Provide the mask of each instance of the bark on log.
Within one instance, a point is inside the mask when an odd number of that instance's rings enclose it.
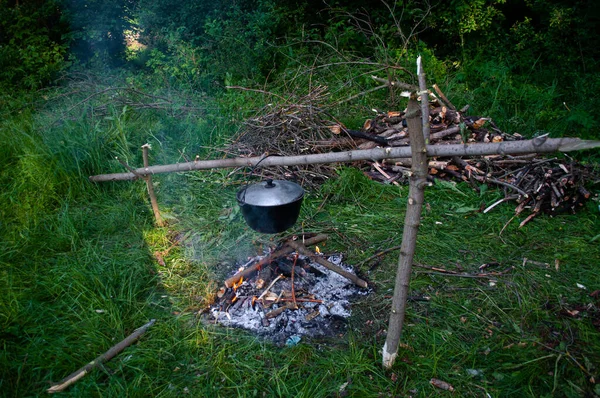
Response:
[[[410,178],[408,200],[397,272],[395,282],[395,286],[386,340],[383,349],[382,365],[388,369],[392,367],[395,361],[402,332],[412,266],[424,197],[424,189],[427,184],[428,165],[425,141],[422,130],[422,123],[419,106],[414,94],[409,101],[407,115],[408,128],[411,139],[412,159],[412,174]]]
[[[565,152],[600,147],[600,141],[583,140],[576,138],[559,138],[553,139],[541,136],[531,140],[491,143],[460,144],[446,145],[427,145],[427,156],[431,157],[438,156],[442,157],[459,156],[505,155],[528,154],[532,153]],[[260,167],[336,163],[349,163],[362,160],[378,160],[390,158],[404,158],[412,156],[410,147],[388,147],[365,150],[357,150],[342,152],[335,152],[320,154],[289,156],[282,157],[272,156],[261,162]],[[152,166],[134,170],[141,175],[158,174],[173,172],[186,172],[217,168],[253,167],[262,159],[261,155],[256,157],[220,159]],[[99,174],[88,179],[93,182],[132,180],[137,177],[132,173]]]

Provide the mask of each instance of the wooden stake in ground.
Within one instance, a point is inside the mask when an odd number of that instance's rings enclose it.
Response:
[[[55,393],[63,391],[68,387],[78,381],[95,368],[108,361],[117,355],[126,348],[132,344],[142,335],[155,323],[155,318],[146,324],[137,329],[127,337],[91,362],[75,372],[68,376],[57,384],[51,387],[46,391],[49,393]]]
[[[415,251],[417,234],[420,224],[420,219],[424,197],[424,189],[428,184],[427,180],[428,170],[427,150],[422,130],[421,110],[417,101],[417,95],[413,93],[409,101],[406,117],[410,136],[412,155],[412,173],[410,179],[408,200],[397,272],[395,282],[395,286],[386,340],[383,350],[383,366],[390,369],[395,361],[403,326],[413,259]],[[428,117],[428,113],[422,117]]]
[[[164,222],[160,214],[156,197],[154,191],[152,183],[152,174],[147,174],[144,178],[146,182],[147,188],[150,198],[151,204],[156,221],[157,225],[161,227],[164,226]],[[150,145],[145,143],[142,147],[143,153],[143,162],[145,170],[149,167],[148,152]]]
[[[430,135],[429,105],[429,99],[425,76],[422,66],[421,56],[417,56],[417,73],[419,85],[419,94],[421,98],[422,127],[422,131],[424,136],[425,141],[425,145],[429,145]]]

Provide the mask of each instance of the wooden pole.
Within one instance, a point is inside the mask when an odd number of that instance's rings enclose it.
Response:
[[[413,93],[409,101],[406,116],[412,151],[412,166],[409,186],[408,203],[406,213],[399,259],[391,310],[386,340],[383,349],[383,357],[382,361],[385,368],[391,368],[395,361],[402,332],[412,266],[424,197],[424,189],[427,184],[428,165],[427,154],[424,136],[422,130],[421,110],[417,101],[417,96]]]
[[[146,182],[148,193],[150,198],[151,204],[156,221],[157,225],[161,227],[164,226],[164,222],[162,218],[159,210],[157,201],[152,182],[152,175],[147,173],[144,177]],[[149,166],[148,152],[150,145],[145,143],[142,147],[143,155],[143,159],[144,169],[147,170]]]
[[[149,322],[137,329],[127,337],[91,362],[73,373],[58,383],[47,390],[48,393],[55,393],[63,391],[71,385],[78,381],[95,368],[108,361],[117,355],[126,348],[132,344],[142,335],[155,323],[155,319],[149,320]]]
[[[421,56],[417,56],[417,73],[419,85],[419,94],[421,98],[422,129],[425,141],[425,145],[429,144],[430,136],[429,103],[429,98],[425,75],[422,65],[422,61]]]
[[[511,155],[535,153],[564,152],[600,147],[600,141],[582,140],[575,138],[561,138],[551,139],[544,135],[530,140],[493,143],[457,144],[451,145],[427,145],[427,157],[478,156],[499,154],[504,155]],[[272,156],[263,160],[260,165],[261,167],[337,163],[348,163],[363,160],[378,160],[392,158],[411,158],[411,147],[387,147],[370,149],[307,155],[287,156]],[[157,174],[175,172],[186,172],[219,168],[254,167],[263,157],[261,156],[245,158],[234,158],[186,162],[173,164],[152,166],[136,169],[135,172],[140,175]],[[137,178],[134,173],[124,173],[104,174],[89,177],[90,181],[95,182],[129,180]]]

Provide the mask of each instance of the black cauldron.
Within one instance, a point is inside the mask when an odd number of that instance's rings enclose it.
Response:
[[[290,181],[280,180],[272,180],[270,179],[263,182],[246,186],[237,192],[237,200],[242,212],[244,218],[249,227],[258,232],[265,233],[277,233],[285,231],[294,225],[299,215],[304,195],[304,189],[299,185]]]

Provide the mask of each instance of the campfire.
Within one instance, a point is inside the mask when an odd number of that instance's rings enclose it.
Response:
[[[328,238],[324,234],[311,237],[304,236],[291,238],[276,249],[262,256],[254,257],[241,266],[237,273],[224,282],[224,286],[216,293],[216,300],[205,315],[206,322],[245,329],[276,343],[292,345],[296,343],[303,337],[331,337],[343,332],[347,319],[351,314],[351,299],[356,296],[368,294],[367,283],[355,275],[352,268],[344,263],[342,254],[323,255],[317,245],[314,252],[305,247],[322,242]]]

